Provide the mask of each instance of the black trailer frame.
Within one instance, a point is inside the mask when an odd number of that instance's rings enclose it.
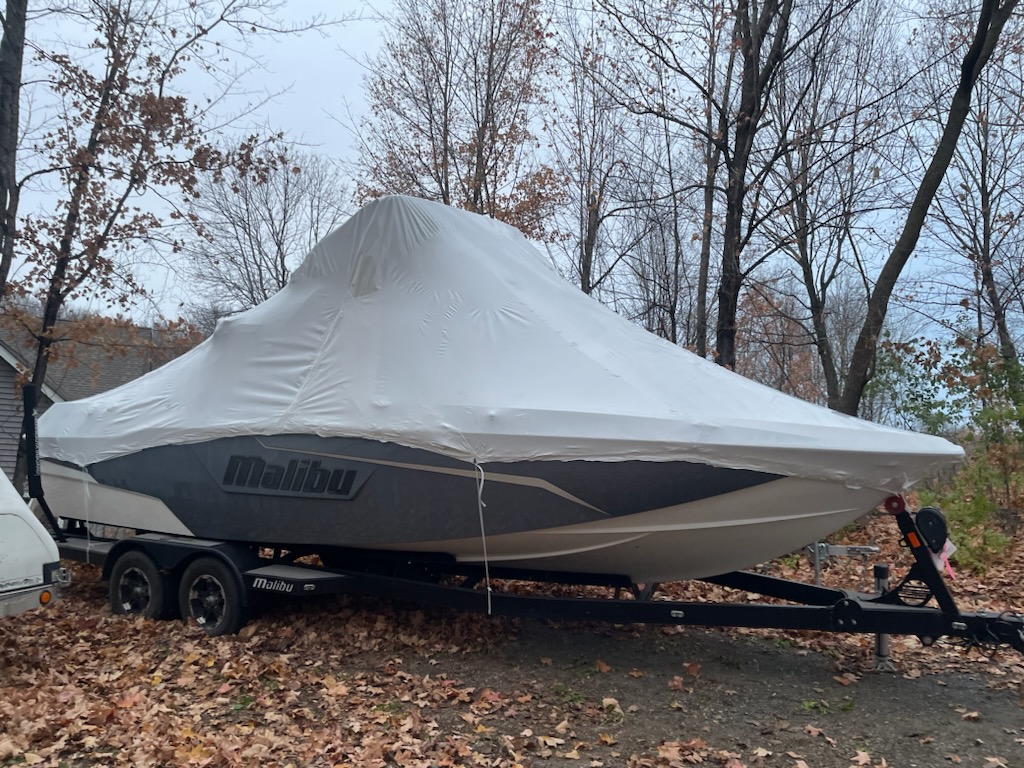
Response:
[[[983,647],[1011,646],[1024,654],[1024,618],[1012,613],[960,612],[935,562],[930,542],[945,541],[944,528],[925,535],[918,521],[934,527],[942,517],[928,507],[913,515],[898,496],[886,503],[914,557],[914,564],[898,585],[877,595],[826,587],[744,571],[708,578],[703,581],[796,604],[683,602],[658,599],[620,575],[546,572],[468,565],[443,556],[351,550],[346,568],[329,568],[296,562],[309,552],[298,551],[263,554],[246,545],[148,533],[119,540],[99,540],[79,531],[65,531],[65,541],[58,543],[62,556],[104,565],[104,578],[116,578],[116,563],[128,552],[141,552],[155,564],[169,589],[177,585],[192,563],[217,560],[230,572],[235,589],[216,597],[220,606],[236,600],[238,611],[225,624],[216,616],[201,617],[182,606],[182,612],[194,615],[210,635],[238,631],[259,594],[306,595],[360,593],[495,615],[609,622],[766,628],[854,633],[916,635],[926,646],[945,636]],[[507,580],[614,587],[616,596],[605,598],[523,595],[498,589]],[[134,586],[111,582],[112,604]],[[124,604],[114,606],[116,611],[147,613]],[[633,589],[634,598],[622,598],[622,589]],[[166,605],[153,614],[166,614]]]

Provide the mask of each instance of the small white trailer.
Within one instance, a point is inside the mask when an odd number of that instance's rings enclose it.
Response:
[[[59,552],[52,536],[31,511],[5,475],[0,471],[0,617],[11,616],[30,609],[50,604],[59,594],[60,588],[69,582],[69,573],[61,567]]]

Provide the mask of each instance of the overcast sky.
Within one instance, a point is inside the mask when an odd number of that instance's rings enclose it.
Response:
[[[261,52],[267,67],[265,88],[272,92],[288,89],[261,110],[270,126],[286,131],[292,139],[307,143],[329,155],[340,159],[351,155],[352,139],[343,125],[349,108],[357,114],[366,107],[362,97],[363,60],[380,46],[380,24],[374,19],[387,4],[386,0],[359,1],[293,0],[283,10],[288,17],[298,22],[317,14],[336,19],[343,15],[358,14],[363,18],[329,28],[324,33],[312,32],[281,38],[268,44]]]
[[[332,26],[321,32],[311,32],[265,40],[254,53],[262,60],[265,70],[251,74],[247,90],[277,94],[249,118],[252,124],[286,132],[288,140],[301,143],[336,160],[352,160],[354,139],[346,126],[365,109],[362,84],[365,58],[375,53],[381,42],[379,10],[388,6],[389,0],[290,0],[282,9],[283,20],[301,23],[316,15],[332,19],[358,14],[359,19]],[[133,313],[148,320],[154,311],[169,317],[179,316],[190,297],[188,276],[182,267],[160,263],[165,255],[143,269],[141,276],[153,299]]]
[[[315,32],[261,38],[251,52],[263,65],[246,76],[241,86],[248,92],[223,108],[221,117],[245,111],[247,103],[259,104],[257,109],[236,126],[240,134],[248,134],[255,128],[286,132],[287,138],[336,160],[352,160],[354,140],[346,125],[365,110],[362,81],[365,72],[364,61],[378,50],[381,40],[380,12],[388,8],[391,0],[284,0],[277,16],[283,24],[302,24],[317,16],[332,20],[351,19]],[[143,302],[132,314],[140,320],[152,320],[155,311],[174,318],[182,311],[181,303],[189,299],[188,277],[182,267],[167,263],[170,254],[147,255],[138,251],[140,279],[152,295],[153,302]],[[81,28],[62,26],[59,15],[45,14],[35,17],[29,30],[34,41],[42,46],[63,44],[61,40],[81,40]],[[21,212],[50,209],[55,191],[37,187],[23,190]],[[179,82],[186,96],[200,104],[209,87],[209,81],[198,75],[191,84],[187,72]],[[37,125],[46,105],[29,99],[23,102],[23,116]],[[81,299],[75,306],[101,312],[110,310],[103,304]],[[15,278],[28,267],[18,260],[13,267]],[[30,80],[34,76],[31,58],[26,63]],[[274,96],[264,104],[266,93]]]

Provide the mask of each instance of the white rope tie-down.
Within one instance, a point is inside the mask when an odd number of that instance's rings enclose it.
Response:
[[[477,499],[484,567],[485,583],[487,606],[487,615],[492,616],[492,593],[489,569],[489,563],[487,547],[484,514],[484,509],[487,505],[483,500],[483,491],[485,483],[485,473],[478,461],[474,460],[474,466],[478,473],[477,484]]]

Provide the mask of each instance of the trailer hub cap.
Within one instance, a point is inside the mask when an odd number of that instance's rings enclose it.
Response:
[[[195,580],[190,588],[189,601],[192,615],[200,626],[215,625],[222,620],[225,612],[226,599],[224,589],[220,582],[212,576],[204,575]]]
[[[151,599],[150,585],[149,581],[145,574],[138,568],[129,568],[122,574],[119,584],[119,593],[123,609],[129,613],[142,613],[149,604]]]

